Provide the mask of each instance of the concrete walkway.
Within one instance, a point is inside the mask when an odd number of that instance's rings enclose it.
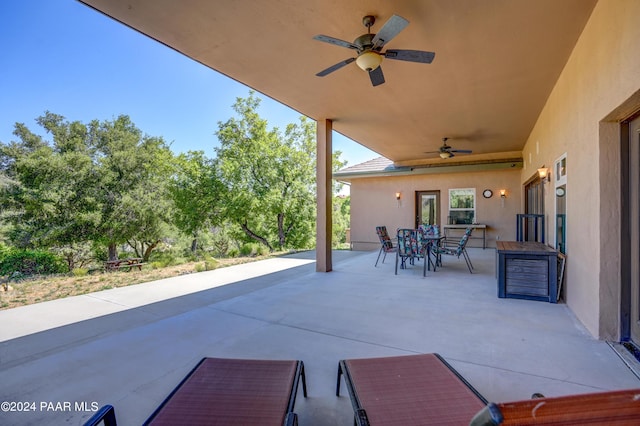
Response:
[[[332,273],[316,273],[312,252],[199,273],[4,311],[0,311],[0,402],[33,403],[31,412],[0,412],[1,425],[56,424],[79,425],[91,415],[94,408],[109,403],[115,406],[119,425],[140,425],[199,360],[204,356],[304,360],[307,373],[309,398],[297,397],[296,408],[301,425],[351,425],[353,414],[348,396],[335,397],[336,368],[339,359],[438,352],[489,400],[504,401],[529,398],[533,392],[556,395],[640,387],[640,382],[606,343],[592,338],[565,305],[497,298],[493,250],[470,249],[476,272],[469,275],[464,261],[446,257],[445,266],[423,278],[419,266],[394,273],[393,257],[374,268],[376,253],[336,252]]]

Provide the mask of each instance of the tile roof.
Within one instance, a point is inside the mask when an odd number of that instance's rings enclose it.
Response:
[[[399,167],[394,166],[392,161],[384,157],[380,157],[352,166],[344,168],[335,173],[336,176],[347,176],[355,174],[363,174],[381,172],[390,172],[407,169],[404,167],[397,168]]]

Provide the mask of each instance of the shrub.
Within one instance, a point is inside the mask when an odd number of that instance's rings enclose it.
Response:
[[[7,275],[13,278],[18,276],[22,277],[40,274],[46,275],[49,274],[62,273],[68,270],[63,259],[47,251],[33,250],[24,250],[12,249],[4,255],[0,261],[0,275]]]
[[[236,248],[232,248],[227,251],[227,256],[233,258],[238,257],[240,253],[238,249]]]
[[[74,268],[72,271],[72,275],[75,277],[79,277],[86,276],[88,273],[90,271],[86,268]]]
[[[259,245],[258,250],[258,255],[264,256],[269,254],[270,252],[269,248],[263,245]]]
[[[163,262],[159,261],[154,261],[150,263],[150,267],[153,269],[161,269],[165,267],[166,266]]]
[[[197,263],[195,266],[195,270],[196,272],[200,272],[214,270],[218,267],[219,263],[218,261],[213,258],[209,257],[206,257],[203,263]]]
[[[170,251],[163,252],[153,253],[150,259],[152,263],[156,263],[162,265],[161,267],[163,267],[181,264],[185,262],[185,258],[181,256],[175,254]]]
[[[205,270],[214,270],[219,266],[219,262],[213,258],[207,258],[204,263],[205,266]]]
[[[259,245],[256,243],[245,243],[240,249],[240,254],[244,256],[255,256],[259,249]]]

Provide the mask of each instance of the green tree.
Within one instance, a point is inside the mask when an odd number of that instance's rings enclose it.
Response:
[[[247,239],[260,242],[271,250],[287,248],[306,248],[313,244],[315,237],[316,190],[315,181],[316,150],[315,141],[315,123],[303,116],[298,123],[288,124],[283,135],[278,128],[268,129],[266,120],[260,117],[257,110],[261,101],[251,91],[248,98],[238,98],[233,107],[238,116],[219,123],[217,135],[220,141],[220,147],[216,149],[221,177],[226,187],[225,216],[239,226]],[[343,167],[337,151],[334,155],[334,165],[336,169]]]
[[[275,247],[283,247],[287,245],[287,238],[296,227],[304,235],[313,216],[313,182],[306,178],[305,173],[312,161],[313,153],[305,150],[306,141],[297,139],[298,129],[290,126],[289,133],[290,137],[286,140],[282,138],[277,128],[269,130],[265,119],[261,118],[257,111],[261,100],[251,91],[248,98],[238,98],[233,108],[239,117],[230,119],[223,123],[219,121],[217,135],[220,141],[220,147],[216,149],[219,168],[223,182],[228,190],[225,202],[225,216],[241,228],[246,240],[254,240],[263,244],[273,251]],[[307,244],[307,238],[290,245],[295,246]],[[303,176],[303,182],[296,182],[294,176]],[[293,158],[297,158],[297,164],[292,163]]]
[[[346,243],[346,231],[350,226],[350,196],[333,196],[333,221],[332,225],[333,235],[333,247]]]
[[[215,161],[206,158],[202,151],[191,152],[178,156],[176,172],[170,184],[170,192],[175,206],[174,223],[181,231],[192,238],[191,251],[195,254],[198,247],[199,235],[209,227],[220,224],[222,219],[221,215],[222,203],[224,195],[224,187],[218,175]]]
[[[69,122],[59,115],[47,112],[36,120],[54,139],[50,144],[31,132],[22,124],[17,124],[14,133],[20,141],[0,145],[0,171],[11,180],[0,189],[0,203],[10,212],[5,217],[13,226],[11,238],[15,245],[22,247],[66,247],[65,253],[74,253],[73,246],[99,240],[109,247],[109,258],[115,258],[117,244],[135,240],[143,242],[145,259],[160,240],[163,228],[171,214],[171,206],[167,194],[167,182],[173,170],[173,154],[161,138],[147,136],[137,129],[128,116],[122,115],[111,121],[100,122],[95,120],[86,125],[78,121]],[[73,257],[68,255],[69,268],[73,268]]]
[[[6,212],[3,219],[13,225],[10,234],[11,240],[19,247],[71,247],[89,238],[93,229],[95,218],[91,211],[94,205],[93,196],[89,190],[89,182],[92,178],[91,161],[86,149],[77,142],[86,138],[86,129],[78,123],[67,123],[64,134],[58,125],[62,121],[62,117],[47,112],[44,116],[38,118],[36,122],[54,134],[55,144],[50,145],[31,132],[22,124],[17,124],[14,134],[20,138],[20,142],[13,142],[7,145],[0,144],[2,172],[13,179],[0,190],[2,194],[2,204]],[[66,259],[70,268],[74,266],[76,260],[73,255],[67,254]]]

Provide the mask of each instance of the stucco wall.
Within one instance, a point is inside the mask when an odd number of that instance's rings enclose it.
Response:
[[[454,188],[476,188],[476,222],[487,224],[487,247],[495,247],[495,239],[515,240],[515,215],[519,212],[521,201],[521,190],[519,184],[520,170],[504,170],[481,172],[417,175],[392,177],[360,178],[351,180],[351,237],[354,250],[369,250],[380,249],[375,229],[376,225],[385,225],[391,234],[398,228],[413,228],[415,224],[415,191],[440,190],[440,208],[441,222],[446,223],[448,212],[448,190]],[[486,199],[481,196],[484,189],[491,189],[494,193],[492,198]],[[506,189],[507,196],[503,204],[499,194],[499,189]],[[469,242],[469,246],[481,246],[481,241],[474,240]],[[401,201],[396,202],[395,192],[401,192]],[[482,231],[475,231],[473,236],[480,236]]]
[[[619,207],[619,162],[619,138],[611,136],[611,131],[602,132],[603,120],[624,104],[629,112],[634,109],[628,102],[640,87],[640,26],[636,24],[640,12],[640,0],[599,0],[575,48],[532,132],[523,151],[525,165],[520,179],[523,184],[542,164],[552,168],[553,161],[563,153],[567,152],[567,242],[566,299],[569,306],[589,331],[600,338],[615,339],[618,328],[619,286]],[[553,185],[548,183],[545,200],[548,227],[552,230],[554,197]]]

